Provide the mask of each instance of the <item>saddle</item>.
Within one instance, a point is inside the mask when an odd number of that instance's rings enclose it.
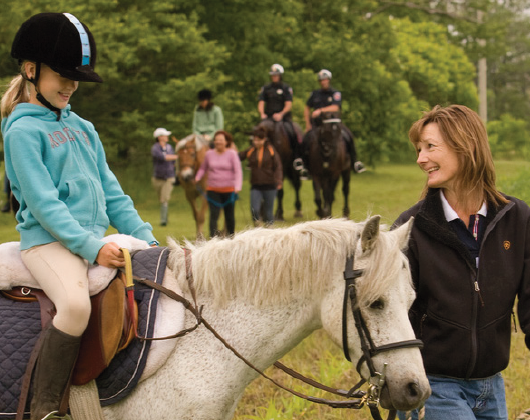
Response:
[[[118,352],[126,348],[135,336],[138,322],[138,308],[135,300],[129,301],[127,290],[132,286],[132,274],[119,272],[106,288],[91,298],[92,309],[88,325],[82,337],[80,350],[73,374],[72,385],[83,385],[98,377],[109,365],[111,361]],[[55,306],[42,290],[22,286],[7,290],[1,290],[0,293],[5,297],[12,300],[22,302],[39,302],[41,315],[41,326],[45,326],[52,320],[56,313]],[[127,278],[130,274],[131,279],[128,287]]]
[[[90,325],[83,338],[83,351],[87,356],[80,355],[77,369],[78,379],[74,379],[75,385],[88,381],[95,376],[101,407],[111,405],[126,398],[142,378],[151,376],[163,365],[176,345],[176,340],[151,341],[156,337],[167,337],[184,328],[185,309],[183,304],[165,296],[157,290],[140,283],[144,279],[152,279],[160,286],[164,280],[169,249],[164,247],[133,247],[131,257],[135,283],[134,290],[127,290],[127,304],[125,298],[123,274],[116,278],[117,270],[110,270],[104,275],[99,271],[96,276],[89,267],[89,289],[95,291],[92,296],[103,290],[106,292],[95,299],[104,302],[92,310],[92,316],[101,321],[91,321],[91,325],[115,326],[110,332],[104,327],[102,333],[98,333],[95,340],[89,339],[94,344],[84,345],[92,334]],[[9,286],[2,291],[18,290],[20,297],[4,297],[5,293],[0,294],[0,334],[4,339],[0,348],[0,419],[14,419],[25,387],[24,373],[27,369],[32,356],[32,349],[36,342],[41,328],[41,312],[50,312],[53,317],[54,309],[52,304],[40,306],[41,293],[33,282],[17,282],[27,287],[16,288],[17,271],[8,273],[10,262],[16,260],[16,253],[8,257],[0,249],[0,288]],[[129,345],[124,347],[129,340],[122,339],[130,329],[123,323],[117,321],[128,309],[130,300],[135,301],[134,314],[138,308],[138,325]],[[105,301],[117,302],[116,295],[120,298],[118,304],[110,314]],[[177,293],[183,293],[178,286],[172,282],[172,288]],[[97,374],[105,364],[109,365],[98,376]],[[89,369],[80,368],[84,360]],[[29,417],[29,403],[24,414]],[[117,242],[121,247],[128,246],[122,242]],[[103,362],[96,363],[96,357]],[[29,296],[29,288],[34,296]],[[116,346],[116,339],[121,342]]]

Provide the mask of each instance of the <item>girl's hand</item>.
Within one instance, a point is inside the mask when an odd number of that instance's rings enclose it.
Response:
[[[106,244],[100,249],[96,258],[96,261],[99,265],[110,268],[119,268],[125,266],[125,260],[122,252],[119,245],[113,242],[111,242]]]

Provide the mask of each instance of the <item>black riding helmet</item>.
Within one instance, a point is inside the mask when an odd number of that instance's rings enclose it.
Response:
[[[12,45],[11,55],[21,62],[25,60],[32,61],[38,64],[44,63],[62,76],[71,80],[102,83],[103,79],[94,71],[96,63],[96,45],[90,30],[74,16],[68,13],[41,13],[33,16],[23,23],[16,35]]]
[[[198,100],[200,101],[207,100],[211,100],[212,98],[212,93],[211,91],[207,89],[204,89],[198,92]]]

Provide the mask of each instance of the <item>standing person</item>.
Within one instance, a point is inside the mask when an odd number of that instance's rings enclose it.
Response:
[[[232,136],[227,132],[220,130],[214,134],[214,149],[211,149],[206,152],[205,158],[198,171],[195,178],[196,182],[200,181],[205,174],[208,174],[207,183],[207,195],[209,207],[210,218],[209,223],[210,237],[218,236],[220,233],[218,229],[218,219],[222,207],[224,214],[227,232],[229,235],[233,235],[235,231],[235,216],[234,212],[237,193],[242,189],[242,173],[240,161],[237,152],[231,149],[233,141]]]
[[[417,163],[428,177],[421,201],[399,216],[395,227],[415,216],[408,251],[410,268],[417,295],[410,312],[411,321],[417,336],[425,342],[422,353],[432,392],[425,406],[425,420],[472,420],[507,419],[504,382],[500,372],[507,367],[509,359],[512,309],[517,297],[519,323],[526,336],[525,343],[530,349],[530,209],[522,200],[499,193],[495,185],[495,170],[484,124],[475,112],[465,106],[453,105],[445,108],[437,106],[412,125],[409,137],[417,152]]]
[[[257,128],[253,133],[253,146],[246,150],[239,153],[240,160],[248,159],[248,163],[251,171],[251,177],[250,181],[251,185],[250,196],[252,217],[255,227],[259,224],[262,202],[263,202],[265,224],[268,226],[272,225],[274,221],[273,213],[274,201],[278,190],[282,188],[283,173],[282,168],[282,164],[279,155],[270,144],[266,132],[263,128]]]
[[[224,120],[221,108],[212,102],[212,92],[206,88],[198,92],[198,99],[199,103],[195,108],[193,116],[192,131],[193,133],[204,136],[207,141],[211,141],[215,133],[216,132],[224,129]]]
[[[69,101],[81,81],[103,82],[94,70],[96,62],[96,44],[88,28],[73,15],[66,13],[41,13],[30,18],[19,28],[12,45],[11,55],[20,61],[21,73],[12,80],[1,101],[1,128],[4,140],[6,169],[13,193],[21,205],[17,217],[22,260],[38,283],[55,305],[57,314],[43,332],[42,344],[33,380],[34,388],[31,409],[31,420],[57,418],[57,411],[77,356],[82,334],[87,326],[91,310],[88,287],[88,264],[96,263],[108,267],[124,267],[124,255],[116,243],[106,243],[101,240],[110,224],[121,232],[157,245],[150,225],[141,220],[130,198],[124,194],[115,176],[109,169],[101,141],[92,124],[71,111]]]
[[[335,114],[340,117],[342,102],[342,93],[331,86],[332,73],[328,69],[323,69],[318,72],[317,78],[321,88],[312,92],[306,103],[304,110],[305,130],[306,134],[303,140],[303,151],[304,164],[307,168],[307,155],[310,144],[316,136],[313,130],[322,124],[322,113],[328,113]],[[342,132],[342,137],[346,143],[347,149],[350,155],[352,165],[351,165],[353,172],[360,173],[367,171],[363,163],[359,161],[352,133],[344,124],[341,124]]]
[[[168,143],[171,132],[163,128],[157,128],[153,134],[156,141],[151,148],[151,153],[153,160],[153,168],[152,185],[157,193],[160,204],[160,226],[166,226],[168,219],[168,205],[176,178],[175,171],[175,162],[178,158],[174,151],[173,147]]]

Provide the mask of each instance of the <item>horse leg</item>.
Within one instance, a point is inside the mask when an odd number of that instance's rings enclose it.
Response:
[[[282,188],[278,190],[277,197],[277,208],[275,214],[275,220],[278,221],[284,221],[283,212],[283,207],[282,203],[284,194],[284,192],[283,188]]]
[[[351,173],[349,169],[342,172],[342,191],[344,199],[343,216],[343,217],[348,218],[350,214],[349,203],[350,181]]]
[[[319,218],[324,218],[324,216],[322,206],[322,202],[321,189],[322,191],[320,180],[316,177],[314,175],[313,179],[314,201],[317,207],[316,213]]]
[[[334,193],[338,182],[338,178],[335,179],[329,178],[324,183],[323,189],[324,203],[323,213],[324,217],[331,217],[332,213],[332,206],[334,199]]]
[[[199,240],[204,240],[203,226],[204,228],[206,210],[207,208],[207,200],[203,197],[199,197],[201,201],[200,209],[196,211],[196,215],[195,219],[196,223],[196,239]]]
[[[293,179],[292,183],[295,190],[295,206],[296,212],[295,210],[294,217],[297,218],[302,218],[303,216],[301,209],[300,192],[301,185],[301,181],[299,177],[295,176]]]

